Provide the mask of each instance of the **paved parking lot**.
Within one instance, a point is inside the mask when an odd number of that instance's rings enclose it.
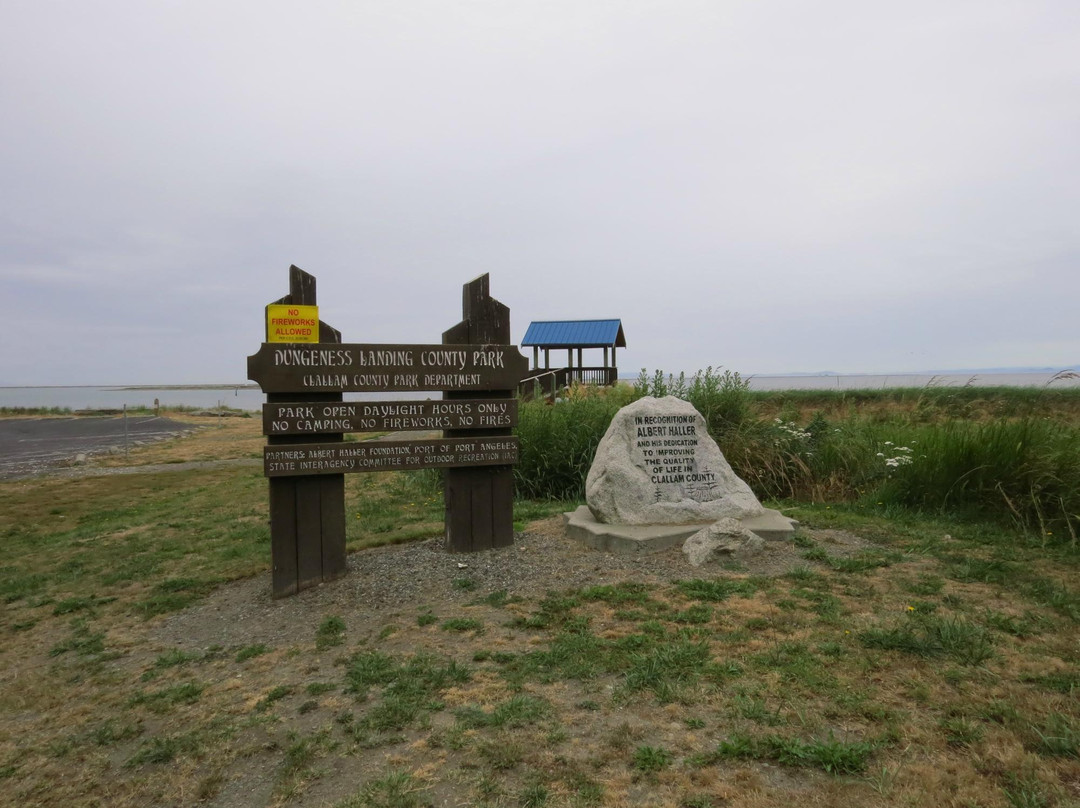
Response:
[[[29,476],[71,464],[81,454],[88,455],[110,451],[123,451],[125,444],[125,417],[110,416],[36,419],[0,419],[0,479],[11,479]],[[131,447],[178,436],[199,427],[162,417],[150,416],[130,417],[126,418],[126,440]]]

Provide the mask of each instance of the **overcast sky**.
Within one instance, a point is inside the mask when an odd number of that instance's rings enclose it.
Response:
[[[618,361],[625,376],[645,367],[677,372],[718,365],[748,374],[829,370],[883,372],[1028,365],[1060,367],[1080,363],[1080,7],[1076,0],[764,0],[695,2],[619,0],[349,0],[345,2],[0,0],[0,271],[6,306],[0,338],[0,385],[238,382],[263,338],[263,305],[285,294],[290,263],[317,276],[321,315],[351,342],[434,342],[461,318],[461,285],[487,271],[493,295],[509,306],[516,343],[532,319],[622,318],[628,343]]]

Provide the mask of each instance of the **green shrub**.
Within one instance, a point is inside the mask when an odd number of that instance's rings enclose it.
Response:
[[[750,409],[749,382],[742,379],[739,373],[726,370],[722,374],[714,373],[711,366],[696,374],[683,397],[693,405],[704,417],[710,433],[715,437],[721,437],[740,428],[750,419]]]
[[[749,419],[751,410],[751,397],[748,380],[743,380],[739,373],[726,370],[722,373],[710,366],[695,374],[688,383],[684,372],[677,377],[669,374],[665,380],[663,371],[657,369],[651,378],[643,367],[634,389],[635,397],[650,396],[661,398],[671,395],[691,403],[704,418],[711,434],[715,437],[738,429]]]
[[[520,440],[519,461],[514,468],[516,493],[520,497],[530,499],[581,500],[584,496],[585,480],[594,458],[596,449],[616,412],[633,399],[633,390],[624,387],[605,390],[578,389],[553,406],[542,401],[521,402],[519,408],[519,422],[516,432]]]

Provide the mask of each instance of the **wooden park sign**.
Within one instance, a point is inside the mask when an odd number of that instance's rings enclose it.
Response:
[[[361,443],[334,443],[268,447],[264,456],[264,470],[267,477],[431,468],[514,464],[517,460],[517,443],[515,438],[476,437],[466,438],[384,442],[372,441]]]
[[[411,430],[485,429],[512,427],[517,424],[517,399],[509,400],[462,400],[458,401],[418,400],[363,402],[347,402],[327,404],[309,403],[285,403],[265,404],[263,410],[263,430],[266,435],[375,432]]]
[[[257,381],[265,392],[335,391],[340,392],[387,392],[441,390],[482,390],[515,389],[523,372],[517,359],[528,362],[512,345],[373,345],[369,344],[313,345],[283,345],[266,343],[249,361],[249,378]]]
[[[267,307],[267,340],[255,355],[248,357],[248,374],[267,394],[262,423],[269,442],[264,450],[264,470],[269,480],[274,597],[283,597],[345,573],[344,473],[444,467],[445,522],[448,548],[459,553],[512,545],[513,463],[517,461],[518,444],[510,429],[517,423],[516,388],[529,363],[510,343],[509,309],[489,296],[487,274],[464,286],[462,321],[444,333],[442,345],[342,344],[339,332],[318,320],[318,342],[308,344],[273,341],[271,322],[298,310],[309,319],[316,316],[315,278],[294,266],[290,268],[290,294]],[[345,432],[443,430],[442,439],[343,442]],[[442,400],[343,401],[343,392],[401,392],[405,391],[442,391]]]

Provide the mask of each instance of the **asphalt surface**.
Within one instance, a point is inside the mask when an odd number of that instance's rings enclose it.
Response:
[[[32,419],[0,419],[0,479],[12,479],[31,476],[71,465],[82,455],[123,452],[126,443],[132,447],[179,436],[199,427],[162,417],[144,416],[127,418],[125,440],[125,419],[121,416]]]

